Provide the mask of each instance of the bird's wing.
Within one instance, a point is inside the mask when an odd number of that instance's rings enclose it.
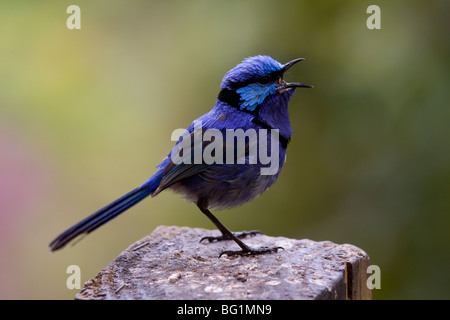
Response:
[[[158,187],[152,195],[155,196],[162,191],[180,180],[199,174],[215,166],[226,166],[228,162],[226,157],[227,149],[227,142],[225,141],[222,146],[222,159],[221,163],[205,163],[203,156],[203,152],[205,149],[212,141],[202,141],[202,148],[196,152],[201,152],[202,157],[195,162],[194,155],[194,142],[186,154],[181,157],[176,161],[169,155],[168,163],[164,170],[163,176]],[[249,154],[249,143],[245,143],[244,148],[237,152],[237,146],[233,144],[233,158],[231,163],[237,163],[237,158],[247,157]],[[192,137],[194,132],[189,135]]]
[[[179,164],[174,166],[162,179],[156,191],[152,195],[152,197],[156,195],[168,187],[169,187],[178,181],[191,176],[198,174],[207,169],[211,165],[203,164]],[[173,164],[173,162],[170,163]]]
[[[252,122],[243,117],[237,118],[235,114],[228,113],[228,115],[219,112],[215,114],[214,109],[211,112],[198,119],[203,124],[196,130],[195,122],[190,126],[180,138],[169,156],[169,161],[164,171],[162,179],[158,187],[152,195],[153,197],[176,182],[200,173],[214,166],[221,165],[225,165],[226,161],[226,145],[225,132],[227,127],[231,127],[244,128]],[[204,149],[213,141],[204,141],[202,138],[207,129],[213,129],[221,131],[222,134],[223,148],[222,152],[223,158],[222,164],[208,164],[204,162],[203,153]],[[249,152],[249,146],[245,143],[244,150],[235,153],[233,157],[236,164],[236,158],[243,157]],[[183,147],[183,155],[179,157],[175,162],[174,155],[178,154],[182,141],[186,141]],[[196,152],[201,154],[201,158],[196,159]],[[200,149],[200,145],[202,150],[195,150],[195,148]],[[223,121],[224,116],[227,120]]]
[[[194,159],[195,151],[203,153],[203,149],[211,142],[203,140],[201,150],[194,150],[197,137],[195,136],[195,132],[193,131],[182,136],[188,143],[182,151],[183,154],[174,162],[174,155],[179,155],[180,147],[182,139],[181,137],[169,156],[170,160],[164,171],[163,176],[158,187],[152,195],[155,196],[165,189],[178,181],[202,172],[212,165],[204,163],[202,157],[200,163]],[[205,130],[206,129],[202,129],[202,136]]]

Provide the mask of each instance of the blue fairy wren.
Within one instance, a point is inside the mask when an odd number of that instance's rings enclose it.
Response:
[[[269,188],[277,179],[284,162],[287,147],[293,132],[291,127],[288,110],[288,103],[297,88],[313,88],[301,83],[288,83],[283,78],[285,72],[295,64],[305,59],[298,58],[283,65],[269,56],[260,55],[247,58],[226,73],[221,83],[218,97],[213,109],[193,122],[180,138],[169,155],[157,167],[157,171],[143,184],[66,230],[49,244],[50,251],[56,251],[78,236],[89,233],[116,217],[148,196],[155,196],[164,190],[171,189],[194,203],[215,225],[223,235],[216,237],[205,237],[200,239],[209,241],[234,240],[241,250],[225,251],[219,255],[253,255],[275,252],[282,247],[270,247],[252,248],[246,245],[241,239],[261,232],[257,231],[233,233],[222,224],[211,212],[211,208],[230,208],[239,206],[254,199]],[[239,149],[234,143],[238,136],[227,135],[231,131],[262,133],[256,143],[256,148],[260,153],[251,153],[255,148],[251,134],[244,135],[245,140]],[[270,148],[270,156],[275,156],[277,165],[270,173],[263,174],[263,169],[267,169],[269,163],[261,157],[263,143],[267,152]],[[207,161],[205,153],[217,161]]]

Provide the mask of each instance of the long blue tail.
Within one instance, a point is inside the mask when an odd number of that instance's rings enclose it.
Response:
[[[68,229],[53,240],[49,245],[50,250],[53,251],[57,250],[65,246],[69,242],[78,236],[85,233],[89,233],[116,217],[126,210],[130,208],[154,192],[158,186],[161,179],[161,170],[154,174],[147,182],[116,200]]]

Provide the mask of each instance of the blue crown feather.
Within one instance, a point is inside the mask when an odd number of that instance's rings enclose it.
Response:
[[[283,65],[269,56],[259,55],[257,56],[251,57],[244,59],[241,63],[237,65],[232,69],[227,72],[224,77],[221,84],[220,89],[234,89],[234,85],[237,83],[251,82],[257,79],[257,78],[267,76],[275,72],[283,70]]]

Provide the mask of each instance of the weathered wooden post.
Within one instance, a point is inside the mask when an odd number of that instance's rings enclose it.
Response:
[[[339,245],[328,241],[319,242],[261,235],[246,238],[245,243],[253,247],[268,246],[279,246],[285,249],[272,254],[236,257],[219,256],[220,251],[237,249],[232,241],[213,243],[200,243],[199,240],[206,235],[217,235],[219,231],[170,226],[160,226],[149,235],[133,244],[109,264],[94,278],[86,282],[84,287],[74,298],[79,299],[173,299],[182,300],[267,299],[371,299],[371,292],[366,285],[369,256],[362,250],[350,244]]]

